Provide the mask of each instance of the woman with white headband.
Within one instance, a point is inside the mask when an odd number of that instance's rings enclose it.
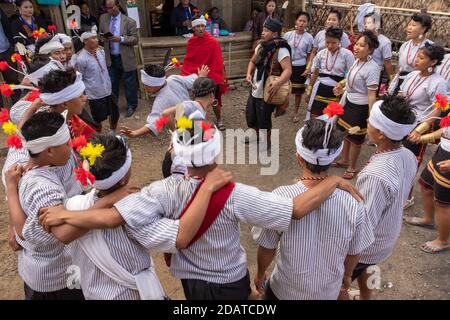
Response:
[[[164,67],[159,65],[150,65],[141,71],[141,80],[147,93],[156,95],[155,99],[151,108],[151,112],[147,118],[147,123],[141,128],[133,130],[125,126],[121,128],[121,133],[131,138],[142,136],[150,133],[156,136],[160,134],[156,126],[157,121],[167,109],[173,107],[182,102],[190,100],[189,90],[191,90],[195,80],[199,77],[207,77],[209,70],[208,66],[203,66],[197,70],[197,74],[192,74],[187,76],[173,75],[166,77],[166,72]]]
[[[415,182],[417,162],[413,153],[402,146],[402,141],[416,125],[416,117],[409,102],[401,97],[389,96],[382,100],[375,103],[370,114],[367,131],[369,142],[377,146],[368,163],[358,176],[356,185],[364,197],[364,206],[372,229],[375,235],[375,243],[361,252],[358,263],[353,272],[352,281],[357,279],[360,291],[350,291],[350,296],[356,300],[358,295],[361,300],[367,300],[371,298],[372,290],[367,286],[373,273],[372,266],[379,264],[389,258],[400,235],[403,215],[403,204],[407,200],[409,192]]]
[[[253,228],[252,233],[258,244],[258,269],[255,279],[255,285],[260,294],[265,294],[266,300],[335,300],[339,297],[342,284],[348,289],[350,282],[349,275],[358,261],[358,255],[373,242],[374,236],[362,204],[341,190],[336,190],[331,194],[327,195],[319,206],[303,219],[291,222],[289,228],[283,232],[266,229],[260,230]],[[278,187],[273,193],[286,198],[293,198],[314,189],[329,177],[329,170],[334,159],[338,157],[343,147],[343,133],[334,127],[333,116],[325,121],[317,119],[308,120],[303,128],[298,131],[295,140],[298,163],[302,170],[302,174],[296,184]],[[269,278],[265,272],[276,255],[276,265]]]

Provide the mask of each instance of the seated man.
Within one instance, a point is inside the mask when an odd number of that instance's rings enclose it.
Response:
[[[265,293],[265,298],[269,300],[335,300],[339,298],[342,282],[348,288],[353,270],[358,261],[358,255],[374,242],[374,236],[362,203],[359,203],[348,194],[337,189],[324,200],[322,204],[303,219],[292,222],[288,229],[283,232],[268,229],[258,230],[254,228],[252,232],[259,245],[258,252],[258,270],[255,280],[255,286],[260,293]],[[296,197],[312,190],[328,177],[328,170],[332,162],[340,153],[343,147],[343,137],[334,126],[333,121],[326,122],[318,119],[306,121],[306,126],[299,130],[296,137],[297,159],[303,171],[298,183],[277,188],[274,193],[284,197]],[[266,285],[266,271],[276,254],[279,247],[276,259],[276,265]]]

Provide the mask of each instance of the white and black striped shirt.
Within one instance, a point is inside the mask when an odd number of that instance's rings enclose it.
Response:
[[[286,231],[291,221],[293,206],[293,201],[271,193],[261,191],[256,188],[237,183],[220,214],[200,239],[186,249],[178,250],[176,254],[172,256],[171,269],[174,276],[181,279],[196,279],[220,284],[236,282],[246,276],[247,270],[247,261],[245,252],[240,243],[240,233],[239,222],[282,231]],[[131,228],[134,235],[148,248],[169,249],[176,250],[175,246],[178,224],[175,228],[175,219],[178,219],[184,207],[199,184],[199,180],[191,178],[185,178],[177,175],[154,183],[143,189],[140,193],[131,195],[121,201],[115,205],[124,219]],[[166,218],[162,225],[153,227],[157,221]]]
[[[409,193],[414,183],[417,170],[417,162],[416,158],[412,152],[405,148],[402,148],[397,150],[373,155],[368,165],[359,174],[356,186],[362,194],[364,198],[364,203],[369,220],[375,235],[375,242],[368,248],[361,253],[360,262],[367,264],[377,264],[389,257],[400,234],[403,215],[403,205],[408,198]]]
[[[81,273],[81,286],[84,296],[88,300],[140,300],[140,296],[138,291],[123,286],[119,284],[102,272],[89,258],[84,252],[77,241],[73,241],[69,246],[73,264],[79,266]],[[130,273],[135,275],[151,266],[151,259],[147,250],[136,241],[128,236],[124,225],[116,228],[102,230],[102,235],[108,246],[110,252],[115,261]],[[94,189],[86,195],[82,195],[69,199],[70,205],[70,210],[84,210],[89,208],[94,205],[98,198]]]
[[[17,241],[24,248],[19,253],[19,273],[26,284],[34,290],[40,292],[51,292],[66,288],[67,269],[71,264],[71,259],[66,246],[55,238],[52,234],[48,234],[39,224],[39,209],[62,204],[69,197],[79,195],[82,191],[81,185],[73,176],[73,171],[76,166],[76,159],[74,154],[65,166],[57,167],[42,167],[28,171],[21,179],[19,183],[19,195],[20,203],[27,217],[22,231],[25,241],[16,236]]]
[[[293,221],[287,231],[282,233],[264,228],[260,233],[255,227],[252,231],[254,237],[260,246],[270,249],[278,248],[275,268],[271,275],[270,286],[277,298],[283,300],[333,300],[337,299],[341,287],[345,269],[344,264],[347,255],[358,255],[374,241],[373,233],[362,204],[353,199],[350,194],[337,189],[321,206],[300,220]],[[279,187],[273,192],[286,197],[293,198],[307,191],[307,187],[300,182],[293,185]]]

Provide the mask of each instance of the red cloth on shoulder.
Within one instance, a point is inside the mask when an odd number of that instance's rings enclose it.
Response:
[[[185,76],[192,74],[197,73],[197,69],[206,64],[210,69],[208,77],[212,79],[216,84],[220,85],[220,92],[225,93],[228,89],[221,47],[217,39],[208,33],[206,31],[203,37],[194,36],[188,40],[182,71],[182,75]]]

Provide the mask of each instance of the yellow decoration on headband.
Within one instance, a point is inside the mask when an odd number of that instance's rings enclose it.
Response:
[[[178,61],[176,57],[175,57],[174,58],[173,57],[171,61],[173,62],[171,63],[177,63]]]
[[[2,128],[5,134],[9,136],[15,134],[17,132],[17,128],[15,124],[13,122],[9,121],[4,123],[3,122]]]
[[[40,34],[42,34],[46,32],[47,31],[43,28],[40,28],[39,31]]]
[[[80,150],[80,155],[85,159],[89,160],[90,167],[94,165],[96,159],[101,156],[105,149],[104,145],[99,144],[95,144],[89,143],[87,145]]]
[[[207,21],[209,19],[209,15],[206,13],[205,13],[204,17]]]
[[[180,132],[182,132],[187,129],[191,129],[193,125],[192,120],[187,118],[186,116],[183,116],[176,122],[177,128]]]

